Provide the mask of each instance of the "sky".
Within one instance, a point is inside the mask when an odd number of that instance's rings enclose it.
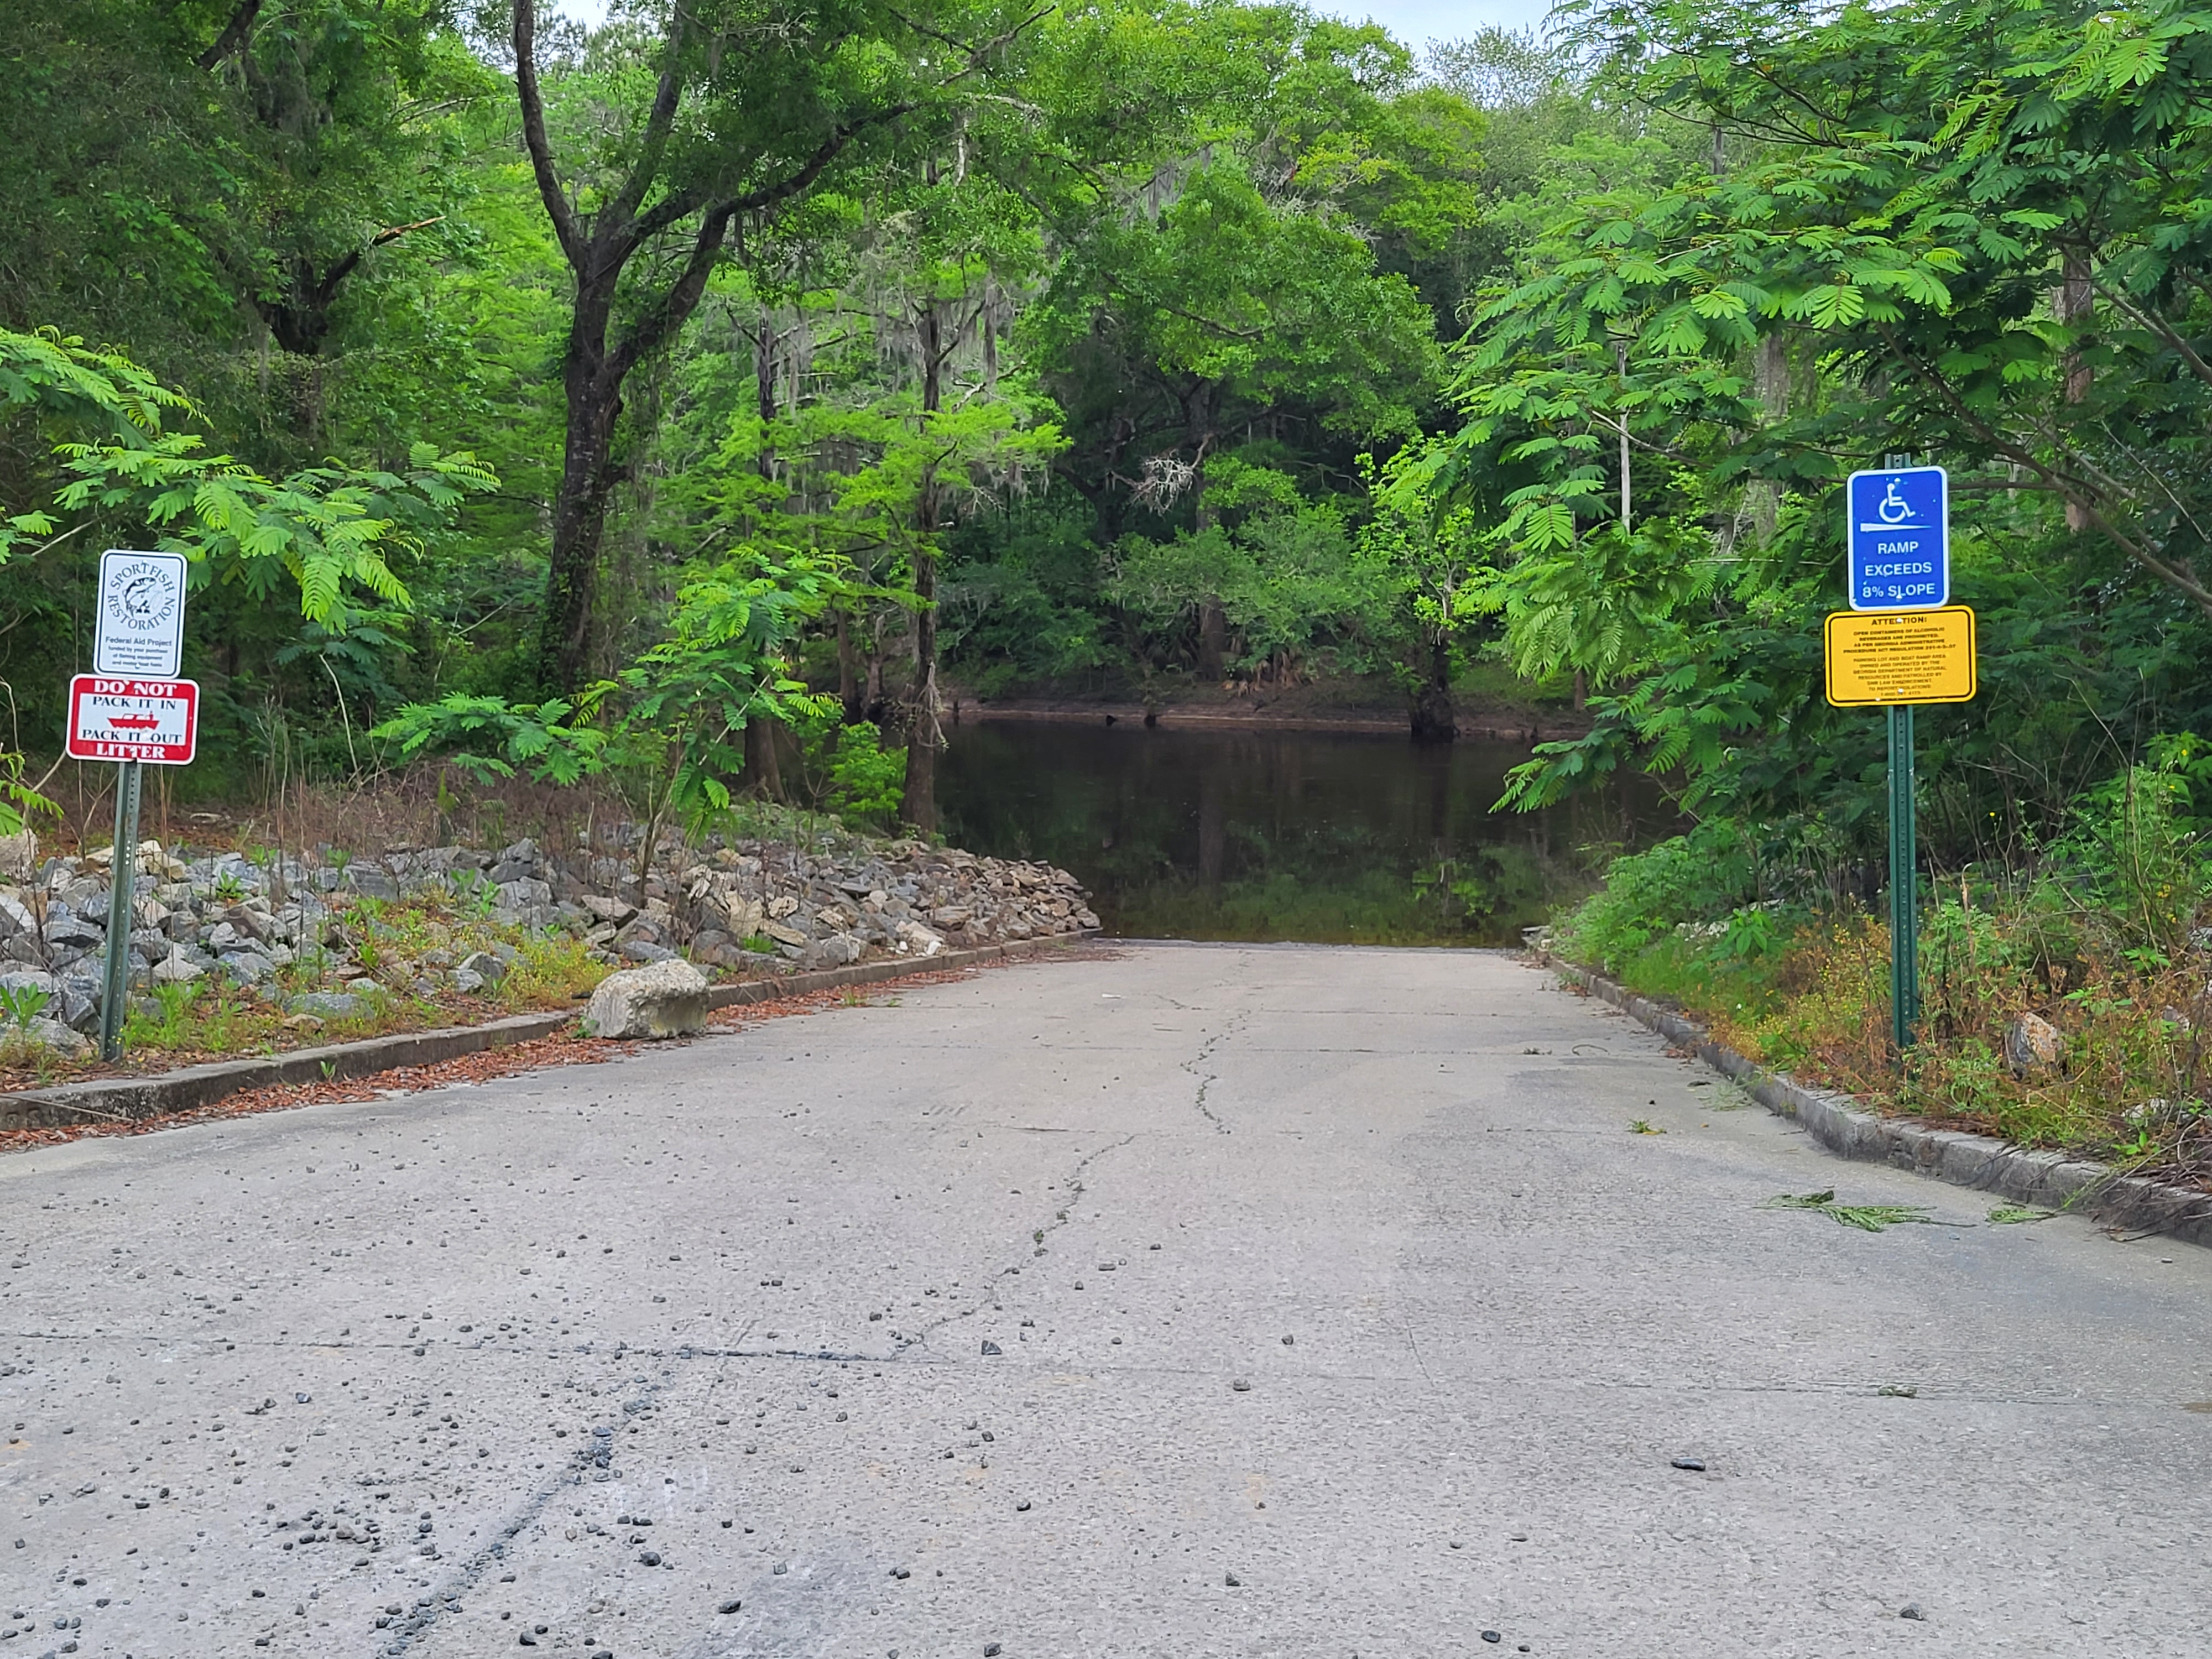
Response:
[[[1464,39],[1488,24],[1522,28],[1540,23],[1550,7],[1551,0],[1345,0],[1334,4],[1310,0],[1316,10],[1334,13],[1353,21],[1372,20],[1383,25],[1395,37],[1419,50],[1431,40]],[[559,0],[558,9],[584,22],[597,22],[605,14],[606,0]]]

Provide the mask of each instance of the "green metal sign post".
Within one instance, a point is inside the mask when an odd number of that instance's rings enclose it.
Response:
[[[129,938],[134,918],[143,763],[133,759],[118,764],[118,795],[110,872],[110,902],[100,1024],[100,1045],[102,1060],[112,1061],[120,1055],[130,962]]]
[[[99,1026],[100,1057],[112,1062],[120,1055],[131,968],[130,939],[135,917],[142,785],[144,764],[190,764],[196,750],[198,685],[179,678],[189,564],[183,554],[110,549],[101,556],[94,598],[93,673],[75,675],[70,681],[65,752],[73,759],[117,763],[117,798],[109,875],[111,885]]]
[[[1914,708],[1909,703],[1887,708],[1888,764],[1888,871],[1893,1040],[1901,1055],[1912,1046],[1920,1010],[1917,961],[1917,813],[1914,759]]]
[[[1854,472],[1847,481],[1845,532],[1850,610],[1830,614],[1824,629],[1827,702],[1838,708],[1883,708],[1887,721],[1888,877],[1893,1037],[1901,1060],[1914,1044],[1921,1013],[1917,962],[1917,866],[1914,710],[1917,704],[1970,702],[1977,693],[1975,619],[1971,608],[1949,603],[1948,474],[1941,466],[1914,465],[1909,455],[1891,454],[1881,469]]]

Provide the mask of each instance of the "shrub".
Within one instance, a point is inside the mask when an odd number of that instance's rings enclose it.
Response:
[[[1717,826],[1702,826],[1690,834],[1663,842],[1645,852],[1616,858],[1607,870],[1605,884],[1560,922],[1556,938],[1562,954],[1617,974],[1655,942],[1674,934],[1683,924],[1724,923],[1756,896],[1756,866],[1741,838]],[[1740,922],[1737,939],[1747,946],[1752,943]],[[1753,932],[1771,931],[1771,925],[1747,924]]]

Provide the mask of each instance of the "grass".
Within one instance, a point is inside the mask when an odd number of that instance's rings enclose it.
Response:
[[[333,989],[327,978],[330,949],[311,945],[268,982],[274,995],[266,1000],[212,974],[189,984],[159,983],[135,1001],[122,1031],[125,1056],[173,1063],[279,1051],[307,1042],[337,1042],[481,1019],[489,1014],[568,1010],[611,970],[589,957],[586,944],[564,932],[503,928],[494,924],[471,894],[390,901],[337,896],[332,901],[333,921],[343,948],[365,971],[381,969],[404,983],[362,994],[359,1012],[331,1016],[291,1015],[285,1006],[295,994]],[[443,968],[483,949],[511,957],[505,977],[477,996],[452,991]],[[439,987],[428,995],[406,985],[419,976]],[[0,1066],[29,1061],[0,1052]],[[63,1062],[62,1068],[82,1071],[90,1064]]]
[[[1944,1224],[1927,1212],[1928,1206],[1887,1205],[1844,1205],[1838,1203],[1833,1188],[1804,1195],[1779,1194],[1762,1203],[1761,1208],[1809,1211],[1823,1214],[1840,1224],[1869,1232],[1881,1232],[1893,1225],[1915,1224],[1936,1225],[1971,1224]]]
[[[1918,1042],[1901,1062],[1891,1038],[1888,928],[1881,919],[1853,912],[1778,918],[1762,949],[1737,955],[1717,924],[1667,930],[1620,951],[1578,935],[1571,918],[1554,945],[1567,958],[1595,962],[1635,991],[1685,1009],[1729,1048],[1803,1082],[1848,1091],[1881,1111],[2108,1162],[2128,1170],[2212,1182],[2212,965],[2183,951],[2172,962],[2155,952],[2106,949],[2040,902],[1949,898],[1933,907],[1922,923],[1923,1018]],[[2057,1067],[2015,1072],[2002,1053],[2005,1028],[2029,1012],[2050,1019],[2064,1036],[2065,1057]]]

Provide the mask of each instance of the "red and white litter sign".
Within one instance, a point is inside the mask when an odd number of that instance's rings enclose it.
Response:
[[[78,674],[70,684],[67,754],[81,760],[179,765],[191,763],[196,749],[198,686],[191,680],[143,679]]]

